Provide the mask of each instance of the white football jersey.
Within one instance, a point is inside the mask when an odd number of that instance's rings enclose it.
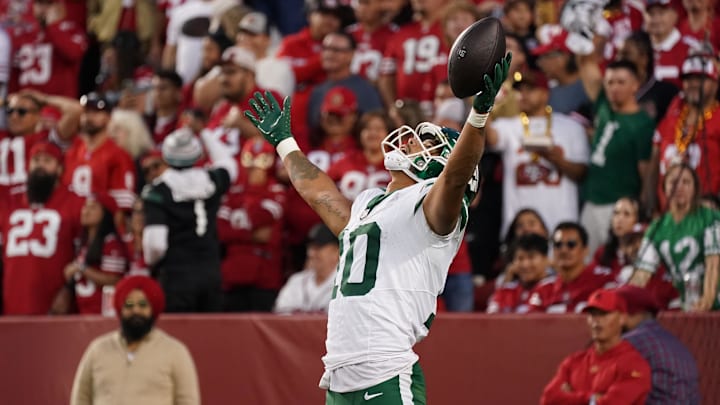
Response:
[[[432,179],[396,191],[387,195],[382,189],[367,190],[359,195],[353,204],[349,223],[340,235],[340,259],[329,309],[326,347],[327,353],[323,358],[326,370],[319,387],[328,388],[335,392],[348,392],[364,389],[394,377],[402,370],[417,361],[418,357],[412,350],[413,345],[426,336],[436,310],[436,300],[444,286],[448,270],[462,239],[467,218],[466,205],[456,227],[448,236],[437,235],[429,228],[421,204],[432,184]]]

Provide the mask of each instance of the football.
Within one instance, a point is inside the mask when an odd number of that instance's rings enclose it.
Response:
[[[448,76],[450,86],[456,97],[463,98],[476,94],[483,89],[483,78],[485,74],[493,75],[495,64],[503,58],[506,52],[505,34],[499,19],[492,17],[487,17],[476,22],[461,33],[454,43],[448,57]]]

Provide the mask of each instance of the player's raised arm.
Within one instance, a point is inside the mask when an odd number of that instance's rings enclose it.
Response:
[[[282,108],[270,92],[266,91],[264,96],[257,91],[254,95],[254,99],[249,102],[257,115],[257,119],[249,110],[244,113],[264,136],[276,149],[289,175],[292,184],[305,201],[317,212],[327,226],[337,235],[347,225],[351,210],[351,202],[343,196],[334,183],[323,171],[309,161],[305,155],[299,148],[291,133],[290,126],[290,98],[286,97]]]
[[[484,80],[484,89],[474,97],[473,107],[465,125],[444,169],[439,176],[423,203],[424,212],[430,227],[437,234],[446,235],[454,229],[461,212],[463,199],[468,184],[483,154],[485,142],[484,129],[487,118],[494,104],[495,97],[502,84],[507,76],[512,55],[508,53],[505,58],[496,64],[493,76],[485,75]]]

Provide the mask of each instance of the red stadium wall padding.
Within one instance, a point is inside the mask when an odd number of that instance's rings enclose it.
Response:
[[[422,366],[427,377],[429,405],[468,404],[520,405],[537,403],[540,393],[563,357],[589,344],[587,328],[583,316],[533,315],[527,317],[441,314],[433,325],[429,338],[418,346]],[[246,404],[324,404],[324,392],[316,387],[323,369],[320,357],[324,354],[325,318],[315,316],[284,317],[268,315],[165,315],[158,325],[187,344],[193,355],[199,373],[203,405]],[[77,363],[88,344],[94,337],[118,327],[116,320],[97,317],[31,318],[6,318],[0,319],[0,404],[67,404]],[[701,369],[704,404],[720,404],[720,389],[717,383],[720,376],[720,315],[690,315],[669,314],[661,316],[661,322],[679,336],[693,351]]]

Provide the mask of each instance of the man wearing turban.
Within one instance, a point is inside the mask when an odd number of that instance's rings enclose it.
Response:
[[[167,405],[200,405],[198,377],[190,352],[184,344],[153,325],[165,307],[165,296],[159,284],[148,276],[132,276],[123,279],[115,287],[114,306],[120,321],[120,330],[111,332],[96,338],[86,350],[77,369],[71,395],[71,405],[86,405],[108,403],[123,405],[140,404]]]

